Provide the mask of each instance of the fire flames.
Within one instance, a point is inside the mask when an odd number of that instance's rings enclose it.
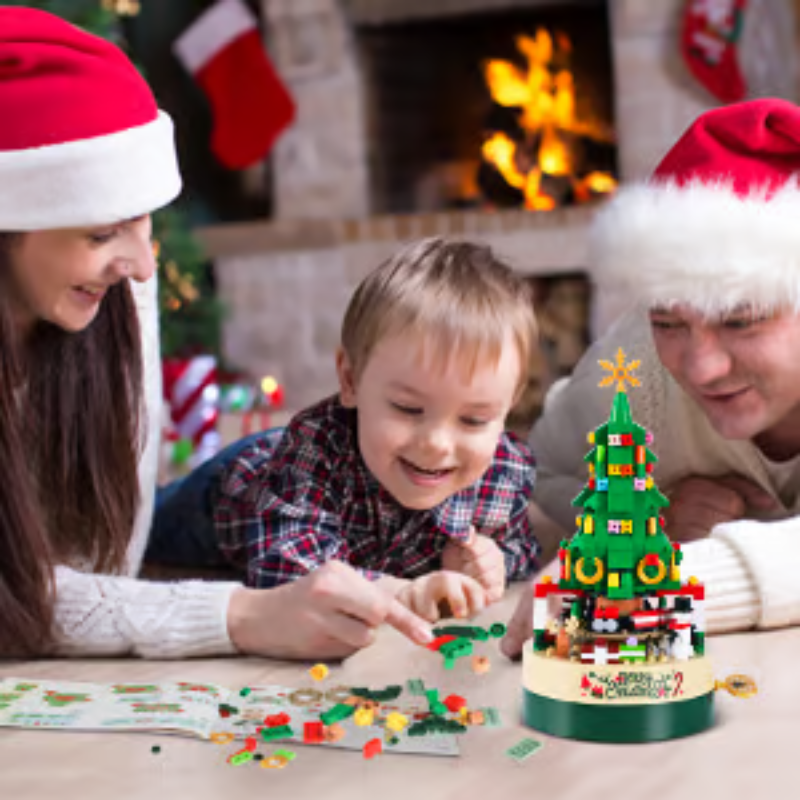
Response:
[[[518,142],[506,133],[498,131],[491,134],[482,145],[482,156],[499,171],[506,183],[522,192],[525,207],[532,210],[550,210],[558,204],[556,198],[546,192],[542,182],[549,176],[569,181],[575,202],[582,202],[599,193],[612,192],[618,184],[609,172],[594,172],[578,177],[576,173],[577,149],[574,144],[582,138],[610,142],[611,136],[601,123],[578,117],[576,110],[574,78],[567,66],[572,45],[565,35],[556,35],[556,43],[545,29],[539,29],[534,37],[520,35],[515,38],[516,48],[527,60],[527,70],[522,69],[510,61],[493,59],[484,64],[484,77],[494,102],[501,106],[519,109],[518,122],[522,135]]]

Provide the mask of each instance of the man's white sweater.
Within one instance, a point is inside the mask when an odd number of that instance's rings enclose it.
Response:
[[[239,584],[192,581],[160,583],[137,580],[150,530],[157,474],[161,423],[162,393],[156,279],[143,285],[132,283],[142,331],[147,415],[146,441],[139,467],[141,502],[128,552],[124,576],[98,575],[63,566],[56,568],[56,654],[74,656],[103,656],[133,654],[150,658],[176,658],[234,653],[227,629],[227,611],[230,594]]]
[[[707,586],[707,618],[709,632],[760,627],[779,627],[800,623],[800,457],[789,463],[772,463],[749,441],[724,440],[711,426],[702,410],[686,395],[664,369],[656,353],[646,313],[632,310],[590,348],[569,380],[557,384],[547,397],[544,413],[531,432],[531,443],[539,465],[534,499],[542,511],[566,531],[572,531],[577,510],[570,504],[588,478],[583,458],[588,449],[586,434],[607,420],[612,401],[611,392],[597,387],[607,373],[598,364],[598,359],[613,360],[620,346],[629,359],[642,360],[636,374],[642,385],[628,392],[634,420],[654,434],[652,449],[658,458],[653,476],[660,489],[668,493],[675,482],[688,475],[719,476],[736,472],[763,488],[777,501],[776,510],[767,514],[748,509],[744,519],[715,526],[708,539],[682,545],[684,559],[681,569],[683,577],[695,576]],[[667,531],[676,540],[680,532]]]

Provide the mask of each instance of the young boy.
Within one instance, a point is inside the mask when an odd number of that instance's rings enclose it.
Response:
[[[291,581],[331,559],[344,560],[378,582],[418,614],[433,622],[447,606],[455,617],[471,616],[502,596],[507,579],[524,579],[534,570],[537,547],[526,512],[534,481],[534,458],[525,443],[504,432],[504,420],[524,385],[530,350],[535,346],[535,319],[526,283],[482,245],[433,239],[413,244],[369,275],[357,289],[346,312],[336,363],[341,392],[297,414],[284,431],[266,433],[238,456],[222,475],[213,513],[221,549],[236,565],[246,568],[248,584],[266,588]]]

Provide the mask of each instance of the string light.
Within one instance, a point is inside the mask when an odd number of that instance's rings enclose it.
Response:
[[[102,9],[112,11],[119,16],[133,17],[139,14],[141,7],[139,0],[102,0]]]
[[[267,376],[262,379],[261,384],[262,391],[267,395],[270,396],[275,393],[279,386],[278,382],[273,376]]]
[[[194,284],[194,276],[190,275],[181,275],[180,271],[175,261],[171,260],[164,267],[165,276],[169,285],[175,292],[181,300],[188,304],[190,304],[199,298],[199,291]]]

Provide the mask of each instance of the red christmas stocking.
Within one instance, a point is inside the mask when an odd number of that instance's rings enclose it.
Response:
[[[681,47],[683,57],[689,69],[698,81],[719,100],[726,103],[736,102],[744,98],[746,91],[745,82],[740,70],[737,57],[737,48],[741,33],[747,0],[688,0],[684,11]]]
[[[223,165],[231,169],[241,169],[260,161],[267,155],[278,135],[294,119],[295,105],[268,58],[262,42],[257,20],[242,0],[219,0],[216,4],[201,15],[176,41],[173,48],[178,58],[203,89],[211,103],[214,120],[211,149]]]

